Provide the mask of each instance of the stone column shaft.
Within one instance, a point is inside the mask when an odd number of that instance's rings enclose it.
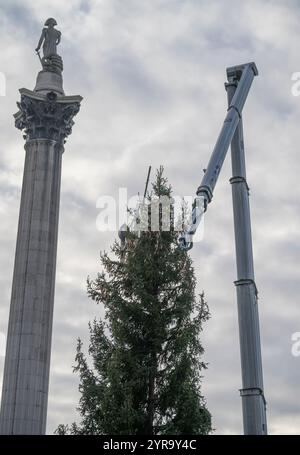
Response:
[[[1,432],[8,434],[45,434],[50,358],[56,258],[62,148],[53,141],[45,139],[33,140],[26,143],[26,154],[19,222],[9,323],[5,371],[4,376],[2,411],[4,415],[1,425]]]
[[[66,136],[71,132],[73,116],[78,112],[81,97],[59,97],[53,92],[46,95],[37,95],[33,92],[21,90],[20,112],[16,116],[16,127],[25,130],[26,152],[19,220],[7,341],[0,420],[0,434],[44,434],[46,429],[46,421],[48,394],[55,279],[61,174],[62,155],[64,148],[63,144]]]

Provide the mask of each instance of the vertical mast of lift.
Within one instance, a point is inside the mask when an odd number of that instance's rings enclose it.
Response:
[[[228,110],[220,133],[200,185],[197,191],[196,203],[192,213],[192,222],[181,235],[179,241],[182,248],[189,249],[193,247],[193,237],[200,222],[203,212],[199,208],[198,203],[200,199],[205,211],[212,199],[214,189],[230,144],[232,152],[232,164],[233,176],[231,180],[232,187],[236,250],[237,270],[238,278],[235,283],[237,292],[242,378],[242,387],[240,391],[242,399],[244,434],[262,435],[267,434],[266,413],[266,404],[263,389],[263,382],[257,298],[257,291],[254,279],[250,213],[246,178],[242,123],[242,111],[253,80],[258,73],[255,63],[251,62],[246,64],[233,67],[227,69],[228,82],[226,86],[228,98]]]
[[[237,278],[235,282],[237,295],[241,362],[242,378],[242,388],[240,392],[242,399],[244,434],[267,434],[266,411],[266,405],[263,388],[263,379],[258,309],[257,294],[257,289],[255,284],[252,245],[250,210],[249,203],[249,189],[247,184],[243,134],[242,115],[240,119],[231,143],[232,177],[230,181],[232,188],[232,193],[235,237],[237,273]],[[227,93],[229,108],[236,91],[242,71],[241,67],[234,67],[227,70],[228,81],[225,85]]]

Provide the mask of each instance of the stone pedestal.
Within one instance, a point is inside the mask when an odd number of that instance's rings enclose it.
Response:
[[[64,95],[62,74],[58,72],[51,72],[43,70],[38,73],[36,84],[34,91],[39,93],[42,94],[47,94],[47,93],[52,91],[58,94],[59,95]]]
[[[22,100],[18,104],[20,111],[15,115],[16,127],[24,132],[26,155],[23,182],[13,280],[6,353],[0,420],[0,434],[45,434],[46,424],[53,310],[54,300],[55,277],[62,157],[65,139],[72,132],[73,118],[80,109],[81,96],[72,97],[60,96],[60,87],[56,83],[55,91],[51,91],[50,76],[43,75],[39,80],[36,88],[42,88],[42,82],[49,81],[49,89],[38,91],[20,90]]]

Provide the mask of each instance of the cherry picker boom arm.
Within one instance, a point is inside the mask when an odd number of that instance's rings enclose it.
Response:
[[[246,64],[232,67],[227,69],[228,79],[233,78],[238,78],[238,83],[237,88],[228,108],[226,116],[220,133],[201,183],[196,193],[196,201],[202,199],[205,212],[207,206],[211,201],[213,196],[213,192],[226,155],[240,120],[243,108],[251,86],[253,79],[258,73],[255,63],[251,62]],[[192,219],[191,223],[182,234],[179,238],[180,246],[184,249],[190,249],[193,245],[193,237],[201,220],[202,213],[199,208],[199,204],[196,203],[192,213]]]
[[[258,73],[254,63],[249,63],[227,69],[228,81],[225,85],[228,99],[228,110],[225,120],[202,181],[198,189],[192,216],[192,222],[182,234],[179,240],[182,248],[189,250],[192,246],[192,240],[203,214],[212,198],[214,189],[228,149],[231,143],[232,177],[230,181],[232,189],[233,212],[236,252],[237,280],[235,281],[237,296],[242,382],[240,393],[242,401],[244,433],[254,435],[267,435],[266,403],[264,393],[259,323],[257,289],[255,282],[252,246],[251,225],[248,186],[246,179],[246,170],[244,150],[242,115],[242,110],[254,77]],[[199,206],[200,199],[202,204],[201,210]]]

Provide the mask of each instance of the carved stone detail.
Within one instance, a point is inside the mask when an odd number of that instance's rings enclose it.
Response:
[[[66,142],[66,137],[71,134],[74,123],[73,118],[79,111],[80,107],[80,102],[76,101],[64,102],[60,102],[57,98],[57,96],[54,92],[50,92],[46,95],[44,100],[33,98],[25,94],[21,94],[21,102],[17,103],[20,111],[15,115],[15,125],[17,129],[24,130],[24,139],[28,140],[40,138],[54,140],[62,144]]]

